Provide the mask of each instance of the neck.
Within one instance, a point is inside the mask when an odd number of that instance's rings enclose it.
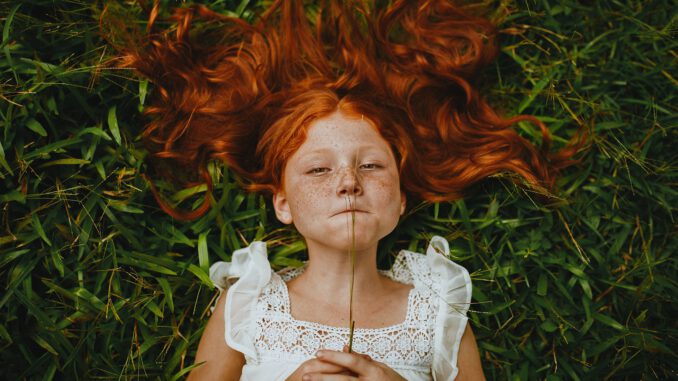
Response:
[[[326,247],[314,242],[307,242],[309,257],[309,261],[306,269],[300,277],[306,285],[318,295],[323,295],[338,303],[348,303],[350,296],[350,286],[353,269],[350,252],[346,250],[339,250]],[[372,295],[383,287],[383,280],[378,271],[376,262],[377,244],[372,247],[355,251],[355,267],[353,287],[353,294],[354,300]]]

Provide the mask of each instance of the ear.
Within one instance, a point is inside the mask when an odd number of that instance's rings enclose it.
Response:
[[[273,206],[275,210],[276,216],[279,221],[285,224],[291,224],[293,221],[289,206],[288,200],[287,200],[284,192],[280,191],[273,194]]]
[[[406,193],[401,190],[401,207],[400,214],[401,216],[404,214],[406,207],[406,202],[407,196],[406,198]]]

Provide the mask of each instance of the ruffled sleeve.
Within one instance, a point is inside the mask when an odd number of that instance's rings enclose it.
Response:
[[[248,358],[256,358],[256,353],[254,347],[254,327],[257,299],[261,292],[271,279],[271,270],[267,255],[265,242],[256,241],[246,248],[240,249],[233,253],[232,262],[216,262],[210,268],[210,280],[222,291],[227,290],[227,298],[224,309],[225,333],[225,341],[232,348],[242,353]]]
[[[433,306],[435,312],[432,372],[434,381],[453,381],[458,373],[457,360],[460,343],[466,326],[467,320],[466,314],[471,300],[471,280],[467,270],[463,267],[448,259],[449,253],[449,244],[443,237],[435,236],[431,240],[425,255],[403,250],[399,255],[391,271],[393,279],[406,283],[410,283],[419,288],[426,290],[431,290]]]
[[[449,244],[443,237],[433,236],[426,253],[426,257],[433,279],[433,287],[439,297],[434,337],[434,349],[432,369],[433,376],[435,381],[453,381],[458,373],[457,360],[461,340],[468,320],[466,316],[471,299],[471,281],[468,271],[463,267],[448,259],[449,255]]]
[[[433,338],[433,359],[431,367],[434,381],[443,381],[454,380],[458,373],[457,360],[461,338],[464,334],[467,320],[466,313],[471,302],[471,278],[465,268],[455,263],[449,259],[450,249],[446,239],[435,235],[429,244],[425,255],[405,250],[401,251],[391,269],[386,275],[399,282],[413,284],[415,288],[430,290],[435,316]]]

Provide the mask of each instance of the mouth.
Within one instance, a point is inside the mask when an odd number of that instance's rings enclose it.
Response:
[[[357,214],[358,213],[368,213],[367,211],[355,209],[349,209],[341,211],[338,212],[333,214],[332,216],[335,216],[345,214],[350,214],[354,212]]]

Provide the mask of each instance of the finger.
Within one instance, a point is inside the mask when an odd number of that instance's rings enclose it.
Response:
[[[368,360],[372,360],[372,359],[369,355],[356,352],[350,352],[364,357],[364,358]],[[349,353],[347,344],[346,346],[345,344],[341,352],[344,352]]]
[[[360,375],[365,375],[368,369],[374,363],[369,359],[364,357],[363,355],[329,350],[321,350],[316,353],[316,357],[321,360],[327,362],[341,366],[350,370]]]
[[[359,379],[353,376],[346,375],[332,374],[306,374],[302,377],[302,381],[354,381]]]
[[[313,359],[306,362],[303,369],[304,374],[311,373],[337,374],[339,373],[348,372],[349,370],[344,367],[330,362],[326,362],[319,359]]]

